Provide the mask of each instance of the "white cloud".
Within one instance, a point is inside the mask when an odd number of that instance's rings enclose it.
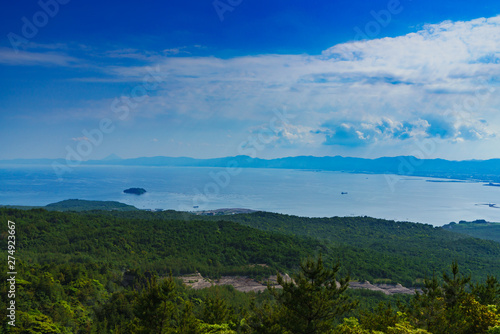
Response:
[[[288,122],[274,122],[274,121],[267,124],[263,124],[259,126],[253,127],[250,130],[251,135],[267,147],[285,147],[299,145],[308,145],[320,143],[313,128],[306,126],[292,124]]]
[[[53,52],[39,53],[41,52],[20,51],[16,51],[10,48],[0,48],[0,64],[13,65],[19,65],[28,66],[33,65],[66,66],[70,66],[74,65],[77,61],[77,59],[64,54]]]
[[[126,48],[128,49],[122,49],[112,50],[105,52],[104,56],[106,57],[113,58],[122,58],[129,59],[144,60],[148,60],[155,56],[155,54],[153,53],[139,51],[139,50],[131,48]]]
[[[281,133],[276,143],[300,145],[320,142],[351,146],[377,144],[431,136],[451,142],[491,139],[500,130],[497,113],[500,104],[498,76],[500,72],[500,16],[490,18],[482,18],[466,22],[445,22],[425,26],[421,31],[397,37],[345,43],[333,46],[317,56],[305,55],[262,55],[222,59],[214,57],[172,57],[177,52],[182,52],[182,48],[164,51],[168,56],[154,55],[149,68],[159,66],[164,82],[137,109],[133,117],[155,117],[161,114],[175,115],[180,118],[216,121],[222,119],[248,123],[248,129],[258,124],[267,123],[273,115],[271,109],[287,105],[296,116]],[[114,66],[104,68],[106,74],[118,80],[141,81],[149,72],[145,66]],[[135,55],[135,50],[123,50],[113,55],[121,57]]]
[[[89,141],[89,138],[84,136],[82,137],[74,137],[70,139],[73,141]]]
[[[499,73],[498,61],[500,54],[500,16],[488,19],[482,18],[467,22],[444,22],[439,24],[427,25],[421,31],[396,38],[387,38],[337,45],[323,52],[323,56],[328,59],[341,59],[342,63],[346,64],[349,72],[356,70],[375,76],[380,75],[390,75],[395,79],[416,84],[444,84],[459,83],[461,79],[470,79],[475,77],[490,76]],[[466,80],[461,83],[467,85]]]

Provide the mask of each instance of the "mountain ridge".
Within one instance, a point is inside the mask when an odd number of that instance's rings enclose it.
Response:
[[[500,159],[476,160],[447,160],[439,158],[433,159],[421,159],[411,156],[381,157],[373,159],[353,157],[331,156],[302,156],[286,157],[270,159],[254,158],[242,155],[237,156],[206,159],[200,159],[188,157],[170,157],[162,156],[121,159],[109,159],[81,161],[80,165],[92,166],[97,165],[122,166],[145,166],[199,167],[246,168],[263,168],[296,169],[332,171],[359,173],[386,174],[431,177],[489,182],[500,182]],[[50,165],[54,163],[63,164],[67,162],[63,159],[15,159],[13,160],[0,160],[0,165],[10,164],[19,165],[41,164]]]

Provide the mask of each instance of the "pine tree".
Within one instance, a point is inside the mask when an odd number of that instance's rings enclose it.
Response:
[[[230,310],[227,305],[226,301],[220,297],[219,290],[217,287],[214,295],[208,296],[204,302],[203,315],[202,320],[209,324],[221,324],[227,322],[230,315]]]
[[[483,305],[500,305],[500,284],[495,276],[488,276],[486,281],[484,284],[480,283],[475,284],[472,288],[472,292],[475,296],[478,301]]]
[[[433,330],[437,332],[446,326],[445,323],[445,311],[444,292],[436,276],[433,275],[432,279],[425,279],[424,282],[423,294],[417,293],[409,306],[404,309],[405,313],[411,315],[412,321],[417,327],[431,331]]]
[[[325,268],[321,255],[316,260],[309,258],[302,262],[300,266],[300,270],[298,274],[292,275],[292,279],[287,280],[278,274],[277,283],[282,286],[282,290],[274,288],[270,289],[277,301],[280,314],[279,321],[284,328],[292,333],[302,333],[307,334],[324,333],[333,329],[333,321],[338,317],[353,309],[358,304],[354,302],[350,302],[344,292],[348,287],[349,277],[342,278],[337,282],[336,277],[340,267],[337,263],[332,269]]]
[[[148,283],[147,287],[139,297],[136,306],[136,314],[139,321],[139,332],[144,333],[154,333],[161,334],[174,332],[173,325],[177,317],[177,306],[175,302],[177,294],[174,280],[171,274],[160,283],[154,275]]]

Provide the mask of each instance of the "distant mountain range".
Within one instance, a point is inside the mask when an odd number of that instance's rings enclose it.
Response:
[[[247,156],[241,156],[207,159],[198,159],[186,157],[166,157],[162,156],[152,157],[144,157],[128,159],[122,159],[115,155],[113,155],[101,160],[90,160],[82,162],[81,165],[147,166],[169,166],[214,167],[269,168],[319,170],[359,173],[392,174],[414,176],[434,177],[452,179],[471,180],[500,183],[500,159],[453,161],[441,159],[419,159],[412,156],[384,157],[373,159],[369,159],[337,156],[329,157],[300,156],[271,159],[252,158]],[[65,166],[66,159],[18,159],[14,160],[1,160],[0,164],[29,164],[50,165],[56,162]]]

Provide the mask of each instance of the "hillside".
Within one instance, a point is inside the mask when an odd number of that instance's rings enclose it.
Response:
[[[290,270],[297,266],[297,259],[320,252],[326,252],[326,248],[319,242],[311,238],[303,238],[263,231],[227,221],[207,221],[195,220],[120,218],[107,215],[113,211],[89,213],[52,212],[41,209],[25,211],[13,209],[0,209],[0,216],[3,222],[9,220],[16,222],[16,232],[18,236],[18,257],[24,261],[39,263],[106,263],[115,268],[139,269],[157,271],[163,275],[171,271],[176,275],[197,272],[213,277],[222,274],[274,274],[278,270]],[[0,239],[0,246],[7,249],[7,239]],[[1,232],[6,233],[6,227],[2,225]],[[251,266],[256,264],[266,264],[266,266]],[[129,212],[120,212],[126,216]]]
[[[437,227],[425,224],[406,222],[398,222],[367,217],[348,217],[314,218],[300,217],[262,212],[221,218],[263,230],[278,232],[291,235],[306,236],[329,242],[340,261],[349,272],[354,273],[367,266],[363,273],[373,280],[386,277],[407,285],[419,278],[429,277],[434,272],[443,272],[451,261],[457,261],[463,270],[476,278],[485,278],[487,274],[500,276],[500,261],[496,257],[500,256],[500,245],[491,241],[475,239]]]
[[[290,305],[324,305],[316,298],[326,298],[333,309],[342,304],[348,307],[333,317],[328,333],[356,333],[352,331],[329,331],[345,325],[361,334],[357,321],[366,329],[397,333],[385,330],[397,324],[407,327],[409,318],[415,326],[432,329],[432,333],[486,333],[488,326],[500,325],[490,305],[500,305],[500,284],[492,277],[484,279],[488,274],[498,275],[500,264],[500,244],[492,241],[479,240],[428,225],[389,221],[363,217],[313,219],[261,212],[223,216],[199,216],[183,212],[116,211],[60,212],[41,209],[24,210],[0,208],[0,220],[15,222],[16,249],[15,254],[17,323],[13,333],[150,333],[155,319],[168,319],[170,326],[179,329],[171,333],[269,333],[261,329],[274,328],[274,333],[283,333],[290,316],[284,313]],[[299,284],[299,288],[280,282],[282,289],[261,291],[264,287],[252,287],[250,292],[239,292],[232,286],[220,286],[201,290],[185,287],[195,283],[203,275],[220,284],[234,282],[234,276],[250,276],[262,281],[278,272],[290,273],[290,277]],[[422,283],[424,277],[430,278],[435,274],[435,279],[426,281],[422,296],[389,298],[382,292],[337,288],[338,281],[345,287],[350,279],[369,280],[373,283],[400,282],[407,285]],[[437,308],[444,330],[421,324]],[[439,272],[448,271],[453,259],[459,263],[460,273],[472,274],[472,284],[454,269],[453,276],[440,276]],[[0,247],[7,250],[8,233],[6,223],[0,227]],[[465,289],[457,308],[449,301],[454,289]],[[9,279],[6,261],[0,264],[0,280]],[[0,316],[6,319],[8,310],[5,298],[0,301]],[[168,275],[197,274],[184,278],[185,285]],[[0,288],[0,294],[7,295],[8,286],[4,284]],[[291,296],[295,300],[285,304],[282,296]],[[165,332],[162,324],[156,324],[157,333]],[[326,291],[322,278],[332,283]],[[363,287],[369,283],[353,283],[353,287]],[[456,326],[456,317],[467,321]],[[186,330],[183,326],[189,323],[193,330]],[[0,332],[6,332],[5,324],[0,326]],[[379,301],[386,301],[386,305],[376,306]],[[238,281],[253,281],[243,277]],[[318,284],[319,289],[309,284]]]
[[[430,225],[362,217],[309,218],[262,212],[229,215],[205,216],[171,210],[160,212],[148,212],[114,202],[70,201],[50,205],[53,211],[81,211],[85,207],[93,209],[105,207],[105,211],[80,212],[69,215],[47,212],[43,210],[21,211],[11,211],[26,214],[35,211],[40,218],[31,218],[38,230],[42,226],[52,227],[41,234],[30,234],[30,249],[36,257],[58,254],[64,259],[73,260],[75,252],[89,261],[99,253],[110,257],[110,262],[139,264],[142,252],[152,268],[159,270],[172,270],[177,273],[191,273],[198,270],[211,275],[235,272],[249,272],[243,269],[245,265],[266,264],[272,269],[290,269],[296,264],[288,254],[286,258],[281,255],[296,251],[297,258],[321,251],[329,261],[342,263],[341,273],[351,274],[353,279],[369,281],[373,283],[400,283],[406,286],[420,285],[425,277],[446,270],[452,261],[457,261],[464,273],[471,274],[475,280],[484,279],[489,275],[500,276],[500,243],[472,238],[467,233],[477,237],[486,236],[496,226],[489,226],[483,232],[478,225],[473,229],[461,229],[461,233]],[[213,231],[224,231],[226,243],[222,246]],[[41,223],[50,221],[65,222],[56,229],[53,225]],[[49,245],[50,251],[31,248],[35,246]],[[271,252],[268,257],[257,256],[263,252]],[[162,240],[173,240],[177,242],[162,244]],[[208,254],[215,254],[212,259],[207,258]],[[229,250],[227,245],[237,247]],[[126,257],[119,254],[126,251]],[[170,254],[166,260],[164,254]]]
[[[103,210],[129,211],[133,211],[140,210],[133,206],[118,202],[114,201],[94,201],[74,199],[70,199],[50,204],[44,207],[46,209],[50,211],[80,211]]]
[[[119,202],[113,201],[95,201],[75,199],[71,199],[49,204],[45,206],[31,206],[9,205],[0,205],[0,208],[6,208],[23,210],[38,209],[44,209],[50,211],[72,211],[77,212],[98,210],[109,211],[139,211],[136,207]]]
[[[470,236],[477,238],[488,240],[492,240],[500,243],[500,223],[490,222],[483,220],[478,220],[471,222],[461,221],[457,224],[455,223],[451,223],[443,226],[444,229],[448,229],[453,232],[462,234]]]
[[[302,238],[304,237],[316,240],[324,246],[325,257],[332,261],[340,261],[343,273],[349,273],[354,279],[365,280],[372,282],[385,282],[400,283],[407,287],[420,284],[424,278],[447,269],[452,261],[457,261],[464,273],[470,273],[474,279],[484,279],[489,275],[500,275],[500,244],[491,241],[475,239],[461,234],[454,233],[442,228],[436,228],[430,225],[405,222],[398,222],[367,217],[308,218],[264,212],[215,216],[202,216],[169,210],[161,212],[136,211],[132,212],[106,212],[101,214],[119,218],[129,217],[134,219],[167,221],[171,219],[188,221],[233,222],[264,231]]]

